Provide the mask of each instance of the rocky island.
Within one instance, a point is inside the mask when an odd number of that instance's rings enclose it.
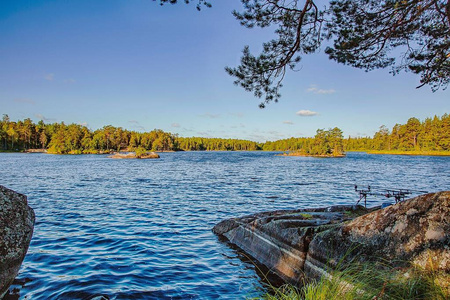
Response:
[[[277,155],[280,156],[289,156],[306,157],[325,158],[342,158],[346,156],[344,153],[332,154],[309,154],[301,152],[287,152]]]
[[[157,153],[153,152],[146,152],[144,153],[139,154],[135,153],[116,153],[112,155],[108,156],[109,158],[120,159],[151,159],[160,158],[160,157]]]

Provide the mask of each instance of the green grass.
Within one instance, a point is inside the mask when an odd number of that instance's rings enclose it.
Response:
[[[305,282],[302,287],[297,287],[290,285],[284,285],[278,288],[269,287],[269,292],[262,296],[261,299],[274,300],[280,299],[285,300],[348,300],[359,299],[364,300],[385,299],[402,300],[407,299],[421,300],[419,299],[442,300],[449,299],[449,275],[430,271],[421,270],[417,268],[399,269],[380,268],[370,264],[360,265],[354,264],[337,271],[331,271],[332,279],[321,278],[320,280],[311,282]],[[440,283],[444,282],[443,286],[437,283],[440,278]]]
[[[300,216],[304,218],[305,219],[311,219],[314,217],[310,214],[306,213],[300,213]]]

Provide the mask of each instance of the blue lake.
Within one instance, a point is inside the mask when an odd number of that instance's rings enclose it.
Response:
[[[21,299],[240,299],[261,295],[265,290],[263,281],[255,266],[236,250],[217,238],[211,231],[212,227],[223,219],[262,211],[327,206],[335,204],[354,204],[358,198],[352,186],[356,183],[363,187],[369,184],[375,188],[406,188],[418,190],[437,191],[450,189],[450,157],[368,155],[363,153],[349,153],[346,158],[330,159],[276,156],[270,152],[180,152],[176,153],[162,153],[159,160],[114,160],[101,155],[63,156],[40,154],[14,154],[0,153],[0,184],[27,195],[29,204],[36,212],[36,223],[32,241],[18,278],[24,285],[14,285]],[[368,203],[371,207],[387,200],[382,197],[372,197]]]

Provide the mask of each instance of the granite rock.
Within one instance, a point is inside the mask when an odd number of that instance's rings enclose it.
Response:
[[[393,267],[400,267],[414,265],[427,269],[450,273],[450,191],[422,195],[356,218],[349,222],[341,224],[314,237],[309,246],[305,270],[307,276],[318,277],[327,265],[333,267],[337,264],[345,261],[376,262],[385,263]]]
[[[261,213],[243,217],[225,220],[216,225],[213,229],[214,233],[225,237],[255,259],[266,266],[286,281],[295,283],[301,281],[304,277],[304,267],[310,242],[317,233],[333,228],[342,222],[355,216],[368,212],[363,206],[334,206],[334,207],[310,209],[288,210]]]
[[[358,206],[336,206],[325,208],[290,210],[261,213],[222,221],[213,228],[213,232],[224,237],[242,249],[250,256],[266,266],[288,282],[297,283],[305,278],[318,278],[322,276],[329,276],[328,270],[335,268],[339,263],[354,262],[376,262],[386,263],[392,267],[399,267],[415,265],[430,270],[441,271],[445,274],[450,274],[450,191],[422,195],[382,209],[378,207],[368,210]]]
[[[35,215],[33,209],[28,206],[26,196],[15,192],[0,185],[0,299],[4,296],[14,279],[17,275],[30,243],[34,227]]]

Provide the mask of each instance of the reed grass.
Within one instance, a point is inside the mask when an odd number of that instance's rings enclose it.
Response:
[[[438,283],[438,278],[447,278],[443,280],[448,280],[448,274],[444,274],[433,271],[427,271],[416,268],[398,269],[381,268],[372,264],[352,264],[339,270],[330,271],[331,277],[331,281],[323,277],[316,281],[306,282],[301,287],[297,287],[287,284],[277,288],[273,287],[269,287],[269,291],[259,299],[276,300],[354,300],[352,299],[365,300],[389,299],[398,300],[426,300],[443,300],[450,299],[449,286],[445,284],[442,285]]]

